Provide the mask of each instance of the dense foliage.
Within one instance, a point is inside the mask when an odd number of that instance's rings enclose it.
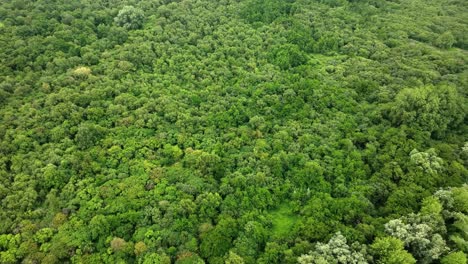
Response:
[[[467,263],[468,246],[468,185],[467,93],[468,81],[468,1],[451,0],[114,0],[73,1],[59,0],[1,0],[0,13],[0,263],[382,263]]]

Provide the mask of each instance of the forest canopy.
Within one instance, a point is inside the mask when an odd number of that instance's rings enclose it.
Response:
[[[70,1],[62,0],[1,0],[0,9],[0,263],[79,263],[276,264],[419,263],[466,264],[468,251],[468,130],[467,123],[468,53],[468,1],[448,0],[119,0]]]

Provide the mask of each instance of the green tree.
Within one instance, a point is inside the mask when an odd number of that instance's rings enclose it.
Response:
[[[447,49],[451,48],[456,42],[456,40],[452,32],[448,31],[443,33],[437,37],[434,43],[435,45],[436,46],[440,48]]]
[[[434,228],[426,223],[418,223],[418,220],[411,220],[411,217],[407,224],[400,219],[391,220],[384,226],[387,233],[403,241],[413,255],[422,263],[429,263],[440,258],[448,249],[445,241],[441,235],[434,232]]]
[[[396,238],[392,237],[384,237],[382,238],[377,238],[371,246],[371,252],[373,255],[376,263],[389,264],[412,264],[417,263],[413,256],[404,249],[404,243],[400,240]]]
[[[166,264],[170,264],[171,262],[171,261],[170,257],[164,254],[152,253],[150,254],[146,254],[143,259],[143,264],[152,264],[157,263]]]
[[[425,173],[427,173],[431,174],[440,172],[443,168],[443,159],[439,158],[435,150],[435,149],[432,148],[424,152],[421,152],[416,149],[412,150],[410,154],[411,163],[422,169]]]
[[[243,264],[245,263],[242,257],[241,257],[232,251],[229,251],[229,253],[225,262],[225,264]]]
[[[118,26],[123,27],[128,30],[137,29],[141,28],[143,26],[145,15],[144,17],[144,13],[141,9],[130,6],[125,6],[119,11],[118,15],[114,18],[114,20]]]
[[[293,67],[296,67],[303,64],[307,62],[308,59],[306,54],[300,50],[298,46],[293,44],[285,44],[275,48],[272,53],[271,58],[271,62],[279,66],[282,70],[287,70]]]
[[[366,250],[366,246],[360,244],[355,242],[351,245],[347,244],[347,240],[339,231],[331,238],[327,244],[317,243],[314,250],[298,258],[298,262],[302,264],[314,264],[337,263],[352,263],[361,264],[368,263],[367,259],[368,255]]]
[[[458,251],[456,252],[452,252],[447,255],[441,259],[441,263],[444,264],[466,264],[467,262],[467,258],[465,253]]]
[[[98,125],[89,123],[82,123],[78,128],[78,130],[75,136],[75,141],[77,144],[79,148],[84,149],[91,147],[98,143],[99,140],[104,136],[105,130],[104,128]]]
[[[405,124],[411,127],[415,127],[424,131],[433,132],[439,136],[443,135],[450,128],[458,126],[464,120],[466,112],[465,109],[466,105],[463,98],[454,87],[446,86],[426,86],[412,89],[408,88],[404,89],[399,92],[391,109],[391,117],[394,124],[399,125]]]
[[[222,259],[232,246],[232,241],[236,233],[236,222],[231,218],[223,218],[219,222],[214,229],[211,230],[202,236],[202,240],[200,246],[200,252],[202,257],[206,258],[212,262],[220,262]]]

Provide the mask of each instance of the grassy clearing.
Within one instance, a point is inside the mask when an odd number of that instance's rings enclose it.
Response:
[[[276,237],[283,237],[289,235],[297,221],[298,221],[298,217],[292,212],[292,207],[287,203],[285,203],[280,205],[277,209],[269,213],[273,223],[272,235]]]

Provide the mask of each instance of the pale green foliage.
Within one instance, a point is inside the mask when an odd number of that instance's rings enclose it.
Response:
[[[127,245],[127,243],[124,239],[116,237],[114,237],[110,243],[110,245],[112,249],[114,252],[118,252],[124,250]]]
[[[420,260],[421,263],[429,263],[441,257],[448,249],[445,241],[440,234],[434,232],[434,228],[425,223],[420,223],[421,219],[417,216],[410,218],[395,219],[390,221],[384,226],[387,233],[403,241],[413,255]]]
[[[468,210],[468,186],[464,184],[464,186],[456,188],[451,188],[447,190],[441,190],[437,191],[434,195],[440,201],[443,206],[442,214],[446,221],[447,222],[452,222],[452,231],[449,237],[450,241],[454,244],[456,248],[463,251],[468,252],[468,216],[465,214]]]
[[[142,27],[143,26],[144,18],[144,14],[142,10],[134,7],[132,6],[124,6],[119,12],[117,16],[114,20],[118,26],[124,27],[126,29],[138,29]]]
[[[414,149],[410,154],[411,163],[422,169],[424,172],[429,173],[436,173],[442,170],[442,168],[443,160],[437,156],[435,149],[431,148],[424,152],[421,152],[416,149]]]
[[[310,252],[309,253],[298,258],[298,262],[302,264],[320,264],[324,263],[337,264],[361,264],[368,263],[367,258],[368,255],[366,251],[366,247],[356,242],[351,245],[351,246],[347,244],[346,238],[339,232],[333,236],[327,244],[317,243],[315,250]]]
[[[462,148],[462,154],[464,155],[468,155],[468,142],[465,142],[465,143]]]
[[[445,217],[455,217],[456,213],[461,213],[466,214],[468,211],[468,185],[463,185],[462,187],[454,188],[450,188],[447,190],[441,190],[437,191],[434,195],[441,203],[444,209],[443,213]]]
[[[302,256],[298,258],[298,263],[301,264],[327,264],[329,263],[325,258],[321,256],[317,256],[309,253],[310,254],[302,255]]]
[[[438,199],[441,203],[443,205],[444,211],[443,210],[444,216],[445,216],[453,211],[454,207],[454,199],[450,190],[438,190],[434,195],[434,197],[438,198]]]
[[[464,162],[468,162],[468,142],[465,142],[464,146],[462,147],[461,154],[462,158],[466,161]]]
[[[225,262],[225,264],[243,264],[245,263],[242,257],[241,257],[232,251],[230,251],[228,256]]]
[[[464,146],[462,148],[462,152],[468,154],[468,142],[465,142]]]
[[[88,67],[81,66],[73,70],[73,76],[77,77],[78,78],[84,79],[88,78],[91,74],[91,69]]]

